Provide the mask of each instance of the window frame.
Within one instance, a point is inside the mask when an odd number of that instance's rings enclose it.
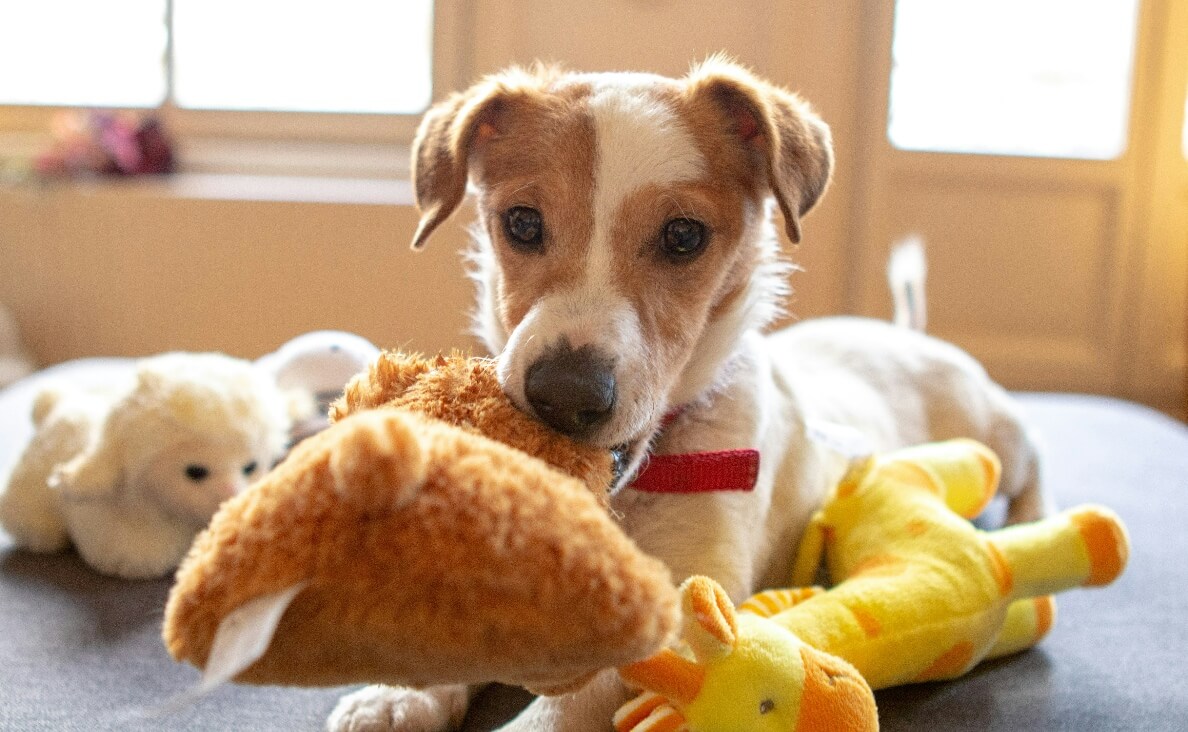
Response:
[[[52,118],[65,111],[95,109],[158,114],[177,145],[182,171],[310,174],[373,177],[404,177],[408,173],[407,153],[423,112],[403,114],[273,111],[203,110],[181,108],[170,98],[158,107],[100,107],[49,105],[0,105],[0,159],[28,157],[47,144]],[[472,24],[470,4],[463,0],[435,0],[433,8],[432,100],[436,100],[465,81],[470,71],[469,43]],[[399,163],[375,162],[376,155],[391,157],[396,153]]]

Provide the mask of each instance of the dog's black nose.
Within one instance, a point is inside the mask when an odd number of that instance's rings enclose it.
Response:
[[[609,419],[616,399],[616,386],[613,370],[613,361],[587,345],[574,351],[566,342],[561,347],[550,350],[528,368],[525,378],[525,395],[531,407],[540,419],[563,434],[577,438],[586,436]]]

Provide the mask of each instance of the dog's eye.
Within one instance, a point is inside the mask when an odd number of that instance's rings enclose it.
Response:
[[[243,466],[242,471],[243,475],[250,476],[255,473],[258,467],[258,463],[255,461],[251,461]]]
[[[538,210],[525,206],[514,206],[505,213],[504,221],[505,231],[513,246],[523,251],[536,252],[541,251],[543,244],[543,224],[541,215]]]
[[[186,466],[184,472],[187,478],[196,482],[200,482],[209,476],[210,472],[208,468],[202,465],[196,464],[191,464]]]
[[[669,221],[664,228],[661,241],[661,247],[665,255],[674,260],[681,260],[688,259],[699,253],[705,246],[706,238],[704,225],[697,221],[686,218],[678,218]]]

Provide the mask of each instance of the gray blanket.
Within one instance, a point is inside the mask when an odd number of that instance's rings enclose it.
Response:
[[[1021,395],[1024,406],[1045,439],[1046,479],[1061,506],[1093,500],[1113,507],[1129,525],[1134,546],[1130,568],[1117,584],[1101,590],[1078,590],[1061,595],[1056,628],[1039,647],[1014,657],[982,666],[958,681],[895,688],[877,694],[884,730],[1188,730],[1188,542],[1184,531],[1188,482],[1188,430],[1182,424],[1135,405],[1103,398],[1057,395]],[[181,710],[160,710],[165,701],[196,684],[197,671],[171,662],[158,637],[168,581],[126,582],[91,573],[73,553],[42,557],[18,551],[0,534],[0,730],[319,730],[342,689],[226,687]],[[527,700],[523,692],[495,687],[481,696],[467,723],[467,730],[489,730]],[[12,428],[20,402],[0,392],[0,453],[12,448],[20,428]]]

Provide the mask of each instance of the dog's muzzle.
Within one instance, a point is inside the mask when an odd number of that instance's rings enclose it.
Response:
[[[559,347],[551,349],[528,367],[525,377],[525,397],[537,417],[558,431],[576,439],[587,438],[610,419],[616,400],[616,384],[614,374],[614,361],[589,345],[575,350],[564,340]]]

